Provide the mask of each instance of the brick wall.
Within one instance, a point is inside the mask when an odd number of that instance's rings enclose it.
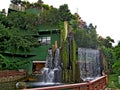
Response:
[[[6,82],[11,81],[15,81],[20,79],[26,77],[28,73],[27,72],[27,71],[22,70],[24,71],[11,70],[2,70],[4,71],[0,71],[0,82]]]

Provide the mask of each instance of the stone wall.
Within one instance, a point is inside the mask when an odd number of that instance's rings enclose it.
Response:
[[[27,71],[21,70],[20,71],[14,70],[3,70],[5,71],[0,71],[0,82],[6,82],[15,81],[23,78],[27,76],[28,75]]]

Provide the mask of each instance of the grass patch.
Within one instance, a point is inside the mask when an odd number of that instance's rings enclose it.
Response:
[[[120,86],[118,82],[118,76],[120,75],[115,74],[112,74],[108,75],[108,87],[111,88],[116,88],[116,89],[120,88]]]

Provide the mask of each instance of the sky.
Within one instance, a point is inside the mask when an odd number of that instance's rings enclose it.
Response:
[[[98,34],[101,36],[105,38],[106,36],[110,36],[111,38],[115,40],[115,44],[114,44],[115,46],[120,39],[120,30],[119,32],[120,28],[119,24],[120,20],[120,15],[119,11],[120,7],[119,2],[120,4],[120,0],[41,0],[46,4],[53,5],[54,7],[59,8],[59,6],[64,4],[68,4],[69,8],[73,14],[77,12],[78,12],[80,16],[83,20],[87,22],[87,24],[93,23],[94,26],[97,25],[97,29],[96,29]],[[6,8],[6,10],[9,6],[10,2],[10,0],[1,0],[0,3],[0,9]],[[34,2],[39,0],[29,0],[27,1]]]

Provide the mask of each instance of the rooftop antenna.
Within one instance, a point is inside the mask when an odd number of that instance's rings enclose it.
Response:
[[[77,7],[76,12],[78,15],[78,9]]]

